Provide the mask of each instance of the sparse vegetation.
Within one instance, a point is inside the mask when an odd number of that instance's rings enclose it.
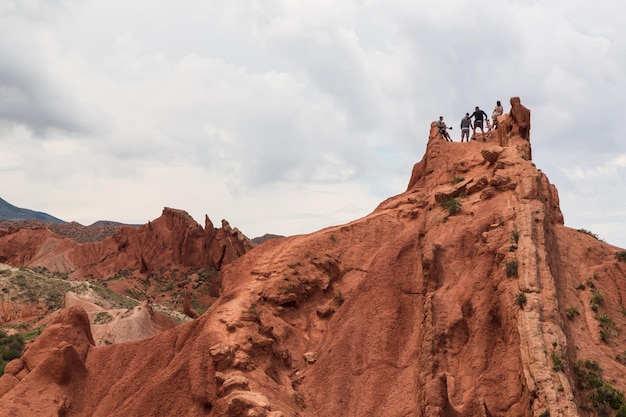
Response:
[[[337,291],[337,293],[335,293],[334,298],[333,296],[335,302],[339,305],[343,304],[345,300],[341,292],[342,291]]]
[[[584,283],[579,284],[576,288],[577,290],[581,290],[581,291],[586,289],[586,287]]]
[[[25,268],[20,268],[18,273],[9,279],[6,291],[12,291],[15,297],[18,297],[30,303],[44,302],[49,310],[54,310],[60,308],[64,294],[72,288],[72,284],[64,280],[57,278],[45,278],[40,274],[32,270]]]
[[[144,292],[137,288],[125,288],[124,291],[130,297],[136,300],[141,301],[146,299],[146,296]]]
[[[205,313],[210,307],[211,303],[202,303],[194,293],[190,298],[190,303],[192,307],[197,313],[201,315]]]
[[[578,231],[589,235],[601,242],[604,242],[598,235],[586,229],[582,228],[580,229],[578,229]]]
[[[539,416],[540,417],[550,417],[550,413],[549,410],[546,410],[542,412]]]
[[[626,251],[619,251],[621,252],[617,252],[615,255],[618,261],[625,262],[626,262]]]
[[[89,285],[90,289],[94,291],[100,297],[108,300],[112,303],[114,307],[121,308],[131,309],[140,304],[136,299],[129,298],[115,292],[107,288],[91,283]]]
[[[506,262],[505,267],[506,276],[509,277],[518,277],[518,261],[517,259],[513,259],[511,260]]]
[[[566,314],[567,318],[571,320],[576,316],[580,315],[579,309],[576,307],[568,307],[566,310]]]
[[[603,342],[608,343],[609,338],[612,337],[614,332],[618,332],[619,334],[619,329],[616,325],[612,318],[607,314],[601,314],[596,316],[596,318],[600,324],[600,338]]]
[[[521,291],[517,293],[515,297],[515,304],[517,305],[521,308],[523,308],[527,301],[526,293],[522,291]]]
[[[557,350],[552,350],[551,352],[552,368],[555,372],[560,372],[564,371],[564,364],[562,359],[558,352],[555,351]]]
[[[294,401],[296,405],[302,409],[306,408],[305,407],[305,403],[303,394],[297,391],[294,391],[293,396]]]
[[[94,324],[105,324],[110,322],[113,321],[113,316],[111,316],[108,312],[104,311],[102,311],[97,314],[94,320]]]
[[[517,245],[519,241],[519,237],[520,237],[519,231],[515,230],[514,229],[511,233],[511,235],[513,242]]]
[[[626,408],[624,404],[624,394],[606,382],[602,377],[602,371],[600,366],[596,361],[588,360],[577,360],[574,366],[574,372],[576,376],[577,389],[588,392],[585,398],[586,403],[582,405],[583,410],[593,412],[597,415],[604,416],[610,416],[613,410],[618,410],[616,415],[624,415]]]
[[[42,333],[45,328],[45,326],[41,327],[39,327],[28,331],[24,333],[22,333],[22,336],[25,342],[27,342],[35,339]]]
[[[458,212],[458,211],[462,205],[460,201],[454,198],[450,197],[448,197],[440,202],[440,205],[448,210],[449,215],[452,215]]]
[[[617,354],[615,358],[617,362],[622,363],[620,364],[626,365],[626,351],[625,351],[620,354]]]
[[[597,311],[600,305],[603,303],[604,297],[603,293],[599,291],[594,289],[592,292],[593,296],[590,300],[590,305],[592,309],[592,310]]]
[[[453,185],[461,182],[465,180],[465,178],[463,177],[455,177],[452,181],[452,183]]]
[[[260,314],[258,310],[257,309],[256,303],[252,303],[247,309],[245,312],[251,315],[258,321],[260,321]]]
[[[2,330],[0,330],[0,375],[3,375],[6,364],[12,360],[20,357],[24,348],[24,340],[21,334],[15,334],[10,336]]]

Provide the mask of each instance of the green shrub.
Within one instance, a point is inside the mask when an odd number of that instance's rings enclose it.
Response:
[[[294,391],[293,396],[294,401],[296,405],[302,409],[306,408],[304,396],[303,394],[297,391]]]
[[[509,277],[518,277],[518,259],[514,259],[507,262],[506,262],[505,266],[506,276]]]
[[[256,303],[252,303],[247,309],[246,312],[250,314],[258,321],[260,321],[260,312],[258,311]]]
[[[341,291],[338,291],[334,296],[334,301],[339,305],[343,304],[345,300],[345,299],[342,294]]]
[[[0,330],[0,375],[4,374],[4,368],[7,363],[12,360],[20,357],[24,347],[24,340],[21,334],[15,334],[10,336],[5,332]]]
[[[514,229],[511,233],[511,236],[515,244],[518,244],[519,238],[520,236],[519,231],[515,230]]]
[[[607,314],[602,314],[595,317],[600,322],[602,326],[609,326],[613,327],[616,325],[615,324],[611,317]]]
[[[561,357],[560,356],[555,350],[552,350],[551,353],[552,365],[553,363],[552,369],[557,372],[565,370],[564,369],[564,364]]]
[[[570,307],[566,309],[566,314],[567,318],[571,320],[572,319],[576,316],[580,315],[580,313],[577,307]]]
[[[462,205],[460,201],[455,199],[451,197],[448,197],[440,202],[441,206],[448,209],[449,215],[453,215],[454,214],[460,209],[461,205]]]
[[[517,293],[515,297],[515,304],[519,306],[521,308],[523,308],[527,301],[527,298],[525,292],[521,291]]]
[[[621,252],[617,252],[615,255],[618,261],[626,262],[626,251],[619,251]]]
[[[7,349],[9,350],[5,350],[2,354],[2,359],[6,362],[8,362],[21,356],[21,352],[15,349]]]
[[[605,343],[608,343],[609,337],[610,339],[611,334],[609,330],[604,328],[601,328],[599,332],[600,339]]]
[[[624,394],[606,382],[602,377],[602,370],[597,362],[590,360],[583,361],[579,360],[574,364],[574,372],[576,376],[577,388],[583,391],[588,391],[586,398],[587,404],[583,405],[597,413],[594,415],[611,415],[611,410],[621,410],[618,412],[624,414]]]
[[[604,299],[604,295],[601,292],[594,289],[592,292],[593,296],[590,300],[590,304],[591,308],[595,311],[597,311],[599,306],[601,305]]]
[[[619,331],[615,323],[612,319],[608,314],[601,314],[596,316],[596,318],[600,323],[600,338],[603,342],[607,343],[609,338],[613,335],[613,331]]]

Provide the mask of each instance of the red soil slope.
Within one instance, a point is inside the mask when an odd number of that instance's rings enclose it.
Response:
[[[626,389],[626,366],[615,356],[624,352],[626,336],[619,331],[626,325],[623,302],[626,297],[625,264],[615,256],[619,249],[564,226],[556,189],[531,162],[527,125],[519,126],[512,115],[522,110],[515,101],[511,111],[500,119],[500,128],[484,142],[446,143],[432,125],[425,157],[415,166],[407,191],[382,203],[372,214],[353,222],[310,234],[268,241],[222,268],[223,291],[217,302],[200,318],[142,341],[95,347],[84,309],[70,308],[29,347],[22,360],[13,360],[0,380],[0,413],[10,416],[302,416],[447,416],[570,416],[615,415],[607,403],[594,403],[594,391],[581,376],[579,359],[603,371],[603,392]]]

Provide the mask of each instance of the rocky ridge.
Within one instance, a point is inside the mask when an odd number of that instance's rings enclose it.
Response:
[[[172,265],[182,268],[195,268],[213,267],[218,269],[252,248],[251,241],[236,228],[232,228],[226,220],[222,220],[222,228],[216,228],[207,216],[205,220],[205,227],[200,226],[185,211],[165,208],[159,218],[142,226],[136,227],[127,226],[117,227],[113,235],[101,241],[85,244],[56,234],[47,226],[24,228],[13,227],[6,229],[0,229],[0,261],[13,265],[46,268],[51,271],[68,273],[71,278],[91,277],[100,279],[114,275],[122,269],[134,269],[145,275],[165,265]]]
[[[371,214],[347,224],[327,228],[311,234],[270,240],[226,264],[221,271],[222,293],[207,312],[191,322],[159,333],[147,340],[96,347],[84,308],[69,307],[27,350],[21,363],[10,363],[0,385],[7,388],[0,399],[0,409],[8,415],[73,416],[185,415],[190,416],[457,416],[576,416],[613,415],[624,410],[622,392],[626,387],[624,316],[626,252],[564,225],[556,189],[532,162],[529,138],[530,112],[514,97],[510,112],[500,117],[498,131],[470,143],[443,142],[433,122],[424,159],[415,165],[406,191],[381,203]],[[181,245],[181,259],[196,253],[193,246]]]
[[[6,221],[0,221],[0,229],[8,229],[12,230],[25,229],[34,229],[47,228],[53,232],[60,236],[69,238],[79,243],[91,243],[100,241],[114,235],[119,228],[124,226],[131,227],[138,227],[138,225],[128,225],[114,222],[100,221],[88,226],[84,226],[76,222],[62,223],[58,223],[46,222],[38,220],[28,219],[30,220]]]

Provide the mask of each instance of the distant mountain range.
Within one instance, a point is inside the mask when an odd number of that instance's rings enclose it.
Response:
[[[40,227],[46,227],[58,234],[64,236],[69,237],[81,243],[96,242],[104,239],[109,236],[113,235],[117,228],[124,226],[140,227],[136,224],[126,224],[112,221],[102,220],[96,222],[88,226],[84,226],[77,223],[64,221],[46,213],[36,211],[17,207],[0,198],[0,228],[9,226],[21,228]],[[267,234],[251,239],[254,245],[256,245],[275,238],[283,237],[283,236],[271,234]],[[42,223],[51,223],[49,226]],[[16,222],[14,223],[3,223],[5,222]]]
[[[17,207],[0,198],[0,221],[8,221],[31,220],[37,220],[45,222],[58,223],[65,223],[67,222],[45,213]]]

